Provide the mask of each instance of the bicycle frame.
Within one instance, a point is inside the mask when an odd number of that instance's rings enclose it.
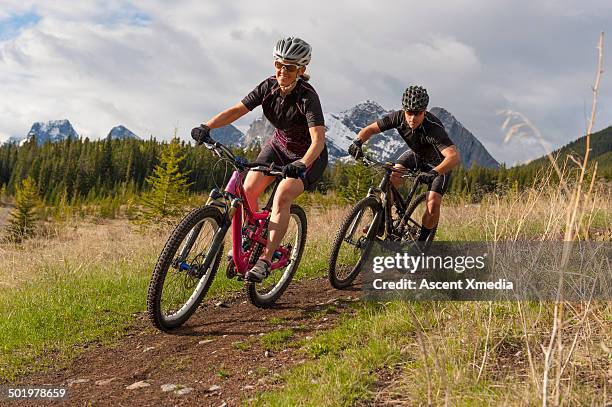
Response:
[[[380,216],[384,216],[381,221],[384,221],[384,233],[388,234],[392,232],[391,215],[391,200],[388,199],[391,193],[394,203],[402,213],[402,218],[399,226],[404,226],[408,221],[416,226],[420,227],[421,225],[413,219],[405,215],[407,207],[414,197],[420,184],[415,180],[405,200],[399,191],[391,184],[390,180],[393,170],[384,166],[385,174],[377,187],[370,187],[367,194],[377,199],[382,205],[383,211],[377,213],[374,224],[378,224]],[[368,236],[370,235],[368,231]]]
[[[225,188],[225,193],[231,197],[232,205],[228,215],[231,220],[232,240],[232,258],[237,272],[243,275],[249,270],[249,259],[257,243],[265,247],[268,242],[266,234],[273,198],[279,183],[278,178],[274,183],[273,190],[265,207],[259,212],[254,211],[246,197],[243,185],[244,179],[243,174],[236,170],[233,173]],[[272,270],[286,267],[289,263],[289,259],[290,251],[285,247],[280,246],[276,249],[280,254],[278,261],[273,261],[271,265]],[[242,245],[243,229],[243,211],[244,213],[244,220],[247,227],[255,227],[255,231],[248,229],[248,237],[253,243],[248,250],[244,250]]]

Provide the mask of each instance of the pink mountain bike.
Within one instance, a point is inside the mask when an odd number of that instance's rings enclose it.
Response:
[[[273,164],[250,163],[235,155],[221,143],[210,140],[204,145],[222,159],[230,163],[235,169],[224,190],[212,189],[207,204],[193,210],[182,219],[170,236],[158,259],[149,285],[147,303],[149,317],[156,327],[165,331],[178,327],[185,323],[196,310],[209,290],[224,255],[224,243],[227,232],[231,228],[231,253],[228,257],[226,277],[244,280],[245,274],[254,264],[260,256],[267,243],[268,227],[274,194],[282,177],[282,168]],[[291,205],[289,227],[283,240],[273,256],[270,276],[260,283],[246,281],[246,288],[250,301],[258,307],[265,308],[272,306],[285,291],[298,267],[305,245],[307,230],[307,222],[304,210],[296,205]],[[243,181],[248,170],[261,172],[267,175],[276,177],[271,194],[265,207],[259,212],[253,210],[245,196]]]

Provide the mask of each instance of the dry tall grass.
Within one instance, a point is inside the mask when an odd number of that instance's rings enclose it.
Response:
[[[139,232],[126,220],[109,220],[101,222],[91,223],[86,222],[57,224],[53,226],[47,226],[49,237],[40,237],[28,240],[20,245],[0,244],[0,288],[15,288],[27,282],[43,278],[49,270],[62,270],[66,273],[88,273],[96,265],[105,266],[98,269],[105,269],[120,262],[131,263],[141,258],[150,258],[158,252],[167,238],[167,233],[157,232]]]
[[[559,277],[557,298],[553,303],[475,304],[444,304],[441,310],[432,309],[439,323],[427,326],[415,313],[410,314],[417,329],[424,368],[408,369],[411,379],[420,374],[426,380],[427,404],[453,405],[466,403],[487,405],[493,399],[505,405],[608,405],[608,388],[612,378],[612,327],[610,301],[594,301],[587,299],[578,303],[566,302],[562,295],[572,243],[578,240],[611,240],[610,203],[610,185],[595,187],[596,166],[590,167],[589,148],[590,136],[596,116],[598,91],[603,67],[603,32],[598,43],[598,62],[591,115],[586,135],[586,151],[584,157],[569,157],[576,167],[577,176],[570,176],[570,166],[560,166],[550,153],[549,158],[554,172],[560,181],[553,184],[548,173],[541,185],[516,196],[489,197],[468,216],[461,207],[447,209],[445,219],[464,219],[468,225],[461,225],[446,236],[458,233],[464,240],[471,240],[474,229],[481,230],[480,239],[493,241],[531,239],[563,242],[563,254],[558,260]],[[385,396],[376,398],[382,403],[411,404],[415,399],[402,394],[412,394],[420,388],[405,376],[384,390]],[[506,112],[507,139],[517,136],[533,137],[542,143],[543,137],[524,115],[516,112]],[[460,349],[452,344],[459,331],[466,331],[474,340],[461,341]],[[484,392],[472,385],[482,380],[486,380]],[[505,319],[493,315],[509,306]],[[468,385],[473,388],[457,393],[456,388]],[[501,346],[508,347],[510,353],[498,354]],[[458,315],[467,315],[468,323],[457,319]],[[445,318],[456,321],[449,330]],[[472,352],[464,352],[465,346],[475,346]],[[593,167],[590,183],[586,172]],[[473,363],[466,363],[468,355],[473,356]],[[496,388],[504,389],[502,399]]]

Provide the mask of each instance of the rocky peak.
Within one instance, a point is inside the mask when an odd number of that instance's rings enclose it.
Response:
[[[20,140],[22,143],[34,137],[36,138],[37,144],[41,145],[48,141],[53,142],[58,142],[70,138],[77,139],[79,136],[67,118],[62,120],[53,120],[45,122],[35,122],[32,126],[26,137]]]
[[[128,129],[122,125],[119,125],[112,128],[107,136],[108,137],[112,139],[126,139],[130,138],[135,139],[140,139],[138,136]]]
[[[436,116],[443,124],[452,141],[455,143],[460,155],[462,164],[466,168],[470,168],[473,164],[477,164],[483,167],[498,167],[499,163],[494,159],[478,139],[468,130],[449,112],[445,109],[440,107],[433,107],[429,111]]]

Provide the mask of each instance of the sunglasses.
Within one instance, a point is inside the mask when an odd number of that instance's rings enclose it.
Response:
[[[406,110],[406,111],[409,115],[414,116],[418,115],[424,112],[424,110],[414,111],[416,110]]]
[[[293,73],[297,71],[300,67],[300,66],[293,64],[285,64],[277,60],[274,63],[275,68],[278,70],[282,70],[283,68],[288,72]]]

